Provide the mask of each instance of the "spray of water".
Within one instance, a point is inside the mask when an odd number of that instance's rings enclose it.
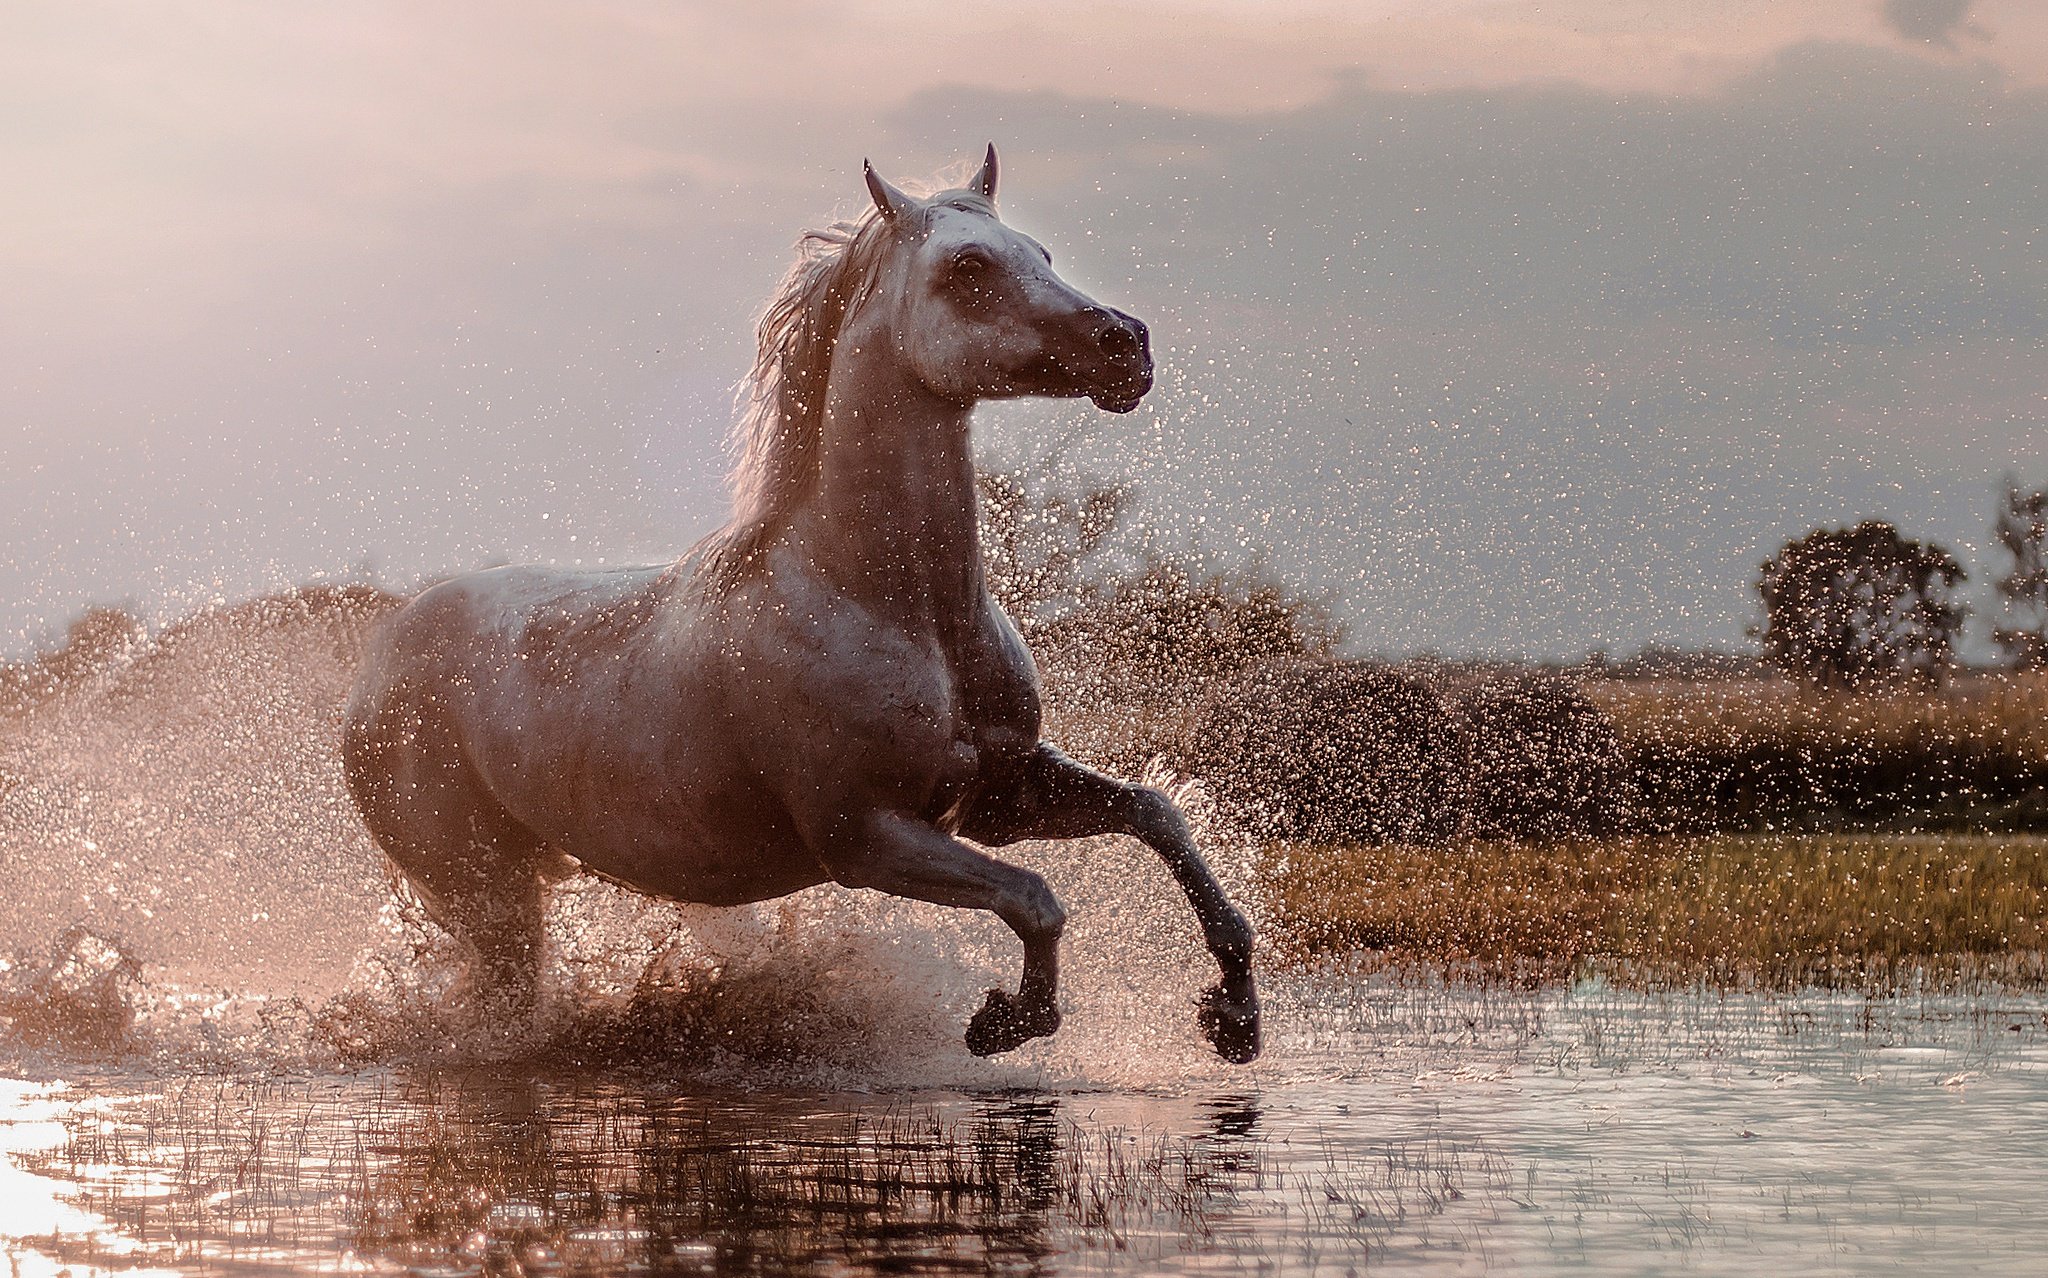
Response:
[[[406,896],[356,818],[337,764],[340,713],[365,636],[398,601],[372,590],[312,588],[213,610],[75,662],[0,718],[0,861],[11,887],[0,906],[0,1051],[22,1064],[87,1056],[164,1066],[333,1067],[488,1059],[837,1086],[1141,1084],[1220,1070],[1192,1027],[1191,1000],[1213,974],[1184,901],[1150,853],[1121,839],[1023,846],[1010,854],[1045,874],[1070,905],[1063,1033],[992,1063],[969,1057],[959,1033],[984,988],[1015,981],[1016,942],[995,919],[828,887],[753,907],[718,909],[663,903],[584,877],[556,884],[548,906],[550,999],[534,1021],[506,1024],[461,989],[453,946]],[[1244,871],[1226,847],[1218,857],[1227,879]]]

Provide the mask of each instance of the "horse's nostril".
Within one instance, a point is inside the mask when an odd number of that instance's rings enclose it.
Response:
[[[1099,341],[1102,347],[1112,355],[1123,356],[1135,353],[1139,346],[1139,337],[1127,326],[1120,324],[1108,327],[1100,334]]]

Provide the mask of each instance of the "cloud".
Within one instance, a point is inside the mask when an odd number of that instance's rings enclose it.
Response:
[[[1998,472],[2048,476],[2044,97],[1980,67],[1845,39],[1802,44],[1763,63],[1711,49],[1712,84],[1528,83],[1533,63],[1459,64],[1418,25],[1402,47],[1450,68],[1407,87],[1387,70],[1329,75],[1351,46],[1316,26],[1317,62],[1283,31],[1212,101],[1162,53],[1129,93],[1114,57],[1088,62],[1069,43],[991,84],[970,23],[918,44],[856,22],[786,56],[788,78],[766,78],[786,38],[709,7],[682,18],[621,0],[571,21],[510,8],[500,26],[388,4],[377,23],[334,14],[301,28],[252,3],[231,21],[123,26],[102,60],[1,52],[0,145],[20,174],[0,247],[12,303],[0,310],[0,417],[22,426],[0,439],[0,638],[55,623],[88,600],[130,600],[161,613],[376,557],[400,580],[497,559],[644,559],[669,554],[721,515],[726,389],[744,368],[749,324],[799,228],[858,201],[862,154],[907,177],[962,158],[991,136],[1004,147],[1006,212],[1050,244],[1070,277],[1152,321],[1162,354],[1161,389],[1139,415],[1108,420],[1027,404],[987,412],[991,435],[1020,444],[1086,422],[1100,462],[1138,478],[1174,534],[1256,552],[1336,590],[1365,647],[1560,652],[1657,640],[1740,642],[1755,563],[1787,534],[1871,514],[1966,548],[1981,537]],[[1691,26],[1657,55],[1676,65],[1703,36]],[[1261,79],[1298,62],[1285,91],[1260,96]],[[1875,10],[1857,6],[1865,42],[1882,38]],[[895,41],[872,65],[848,47]]]
[[[1886,20],[1903,38],[1952,46],[1956,32],[1968,30],[1966,22],[1973,0],[1884,0],[1882,12]]]

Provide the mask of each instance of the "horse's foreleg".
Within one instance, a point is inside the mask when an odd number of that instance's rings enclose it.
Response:
[[[1002,918],[1023,941],[1025,956],[1018,994],[991,989],[984,1007],[973,1016],[965,1038],[975,1055],[986,1056],[1010,1050],[1030,1039],[1054,1033],[1061,1021],[1057,1003],[1058,943],[1065,924],[1065,912],[1045,881],[1035,873],[985,855],[920,820],[895,813],[873,813],[859,823],[856,832],[826,842],[822,859],[839,883],[952,907],[990,910]]]
[[[1014,777],[979,797],[964,818],[960,832],[979,842],[1000,845],[1023,839],[1063,839],[1117,832],[1139,838],[1159,855],[1191,902],[1221,973],[1220,983],[1203,994],[1199,1015],[1201,1026],[1219,1054],[1236,1063],[1250,1062],[1260,1051],[1260,1014],[1251,964],[1252,930],[1239,908],[1231,901],[1200,854],[1178,808],[1159,790],[1118,780],[1080,764],[1049,744],[1040,744]]]

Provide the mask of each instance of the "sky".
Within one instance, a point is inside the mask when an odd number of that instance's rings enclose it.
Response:
[[[1330,598],[1357,653],[1540,656],[1747,643],[1758,564],[1789,536],[1871,517],[1954,548],[1972,572],[1973,634],[1989,633],[1992,505],[2002,475],[2048,483],[2048,7],[2026,0],[1736,0],[1710,5],[1436,0],[791,4],[208,0],[28,0],[0,25],[0,653],[32,649],[88,604],[123,605],[155,621],[293,583],[371,574],[400,585],[504,560],[624,563],[668,559],[725,517],[725,439],[756,316],[801,229],[859,209],[863,156],[892,178],[921,179],[999,145],[1004,216],[1051,246],[1067,279],[1150,323],[1160,367],[1156,392],[1129,417],[1045,402],[985,407],[976,426],[991,457],[1029,457],[1067,440],[1070,464],[1134,484],[1164,537],[1219,562],[1255,560]]]

